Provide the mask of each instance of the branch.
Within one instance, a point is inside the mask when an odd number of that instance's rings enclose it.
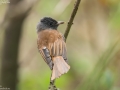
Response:
[[[64,35],[65,39],[66,42],[66,40],[68,35],[71,27],[73,23],[73,21],[77,12],[79,5],[81,0],[77,0],[76,2],[73,10],[69,21]],[[52,81],[51,79],[50,82],[49,90],[60,90],[58,89],[57,89],[55,85],[54,86],[55,80]]]
[[[70,18],[66,29],[64,34],[65,40],[65,42],[67,38],[71,27],[73,23],[73,21],[77,12],[79,5],[81,1],[82,0],[76,0],[75,5]]]
[[[55,80],[50,80],[50,83],[49,90],[60,90],[58,89],[57,89],[55,85],[54,86]]]
[[[27,1],[29,0],[15,0],[10,0],[10,4],[9,4],[4,18],[1,26],[0,27],[0,28],[3,27],[5,32],[4,31],[4,36],[3,41],[4,41],[2,50],[3,48],[1,59],[2,60],[1,63],[1,75],[0,80],[1,78],[1,83],[2,87],[6,87],[11,89],[9,90],[16,90],[18,81],[19,81],[18,74],[19,65],[18,64],[19,47],[19,46],[22,33],[22,29],[23,23],[25,19],[28,15],[33,6],[37,1],[38,0],[30,0],[29,1],[28,3]],[[24,2],[26,1],[26,2],[26,3],[22,3]]]

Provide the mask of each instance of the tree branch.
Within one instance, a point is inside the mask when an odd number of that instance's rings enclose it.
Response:
[[[65,32],[64,34],[65,40],[66,41],[68,35],[71,27],[73,23],[73,21],[77,12],[79,5],[81,0],[76,0],[75,5],[70,18]],[[58,89],[57,89],[55,85],[54,86],[55,80],[52,81],[51,79],[50,82],[49,90],[60,90]]]
[[[50,83],[49,90],[60,90],[58,89],[57,89],[55,85],[54,86],[55,80],[50,80]]]
[[[18,61],[19,48],[20,40],[22,33],[22,29],[23,23],[25,19],[28,15],[30,11],[33,6],[37,1],[38,0],[30,0],[28,1],[30,2],[22,3],[29,0],[11,0],[10,0],[10,4],[9,4],[4,18],[2,23],[0,27],[4,28],[5,31],[3,40],[4,40],[2,51],[2,53],[1,60],[2,58],[1,66],[2,64],[1,69],[1,77],[0,79],[2,87],[9,88],[11,89],[9,90],[16,90],[18,81],[19,81],[18,76],[18,70],[19,66]]]
[[[66,29],[64,34],[65,40],[65,42],[67,38],[71,27],[73,23],[73,21],[77,12],[79,5],[81,1],[82,0],[76,0],[75,5],[70,18]]]

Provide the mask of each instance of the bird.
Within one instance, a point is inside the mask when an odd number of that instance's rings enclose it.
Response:
[[[51,70],[52,72],[51,76],[51,80],[55,80],[55,79],[60,77],[62,75],[68,72],[70,68],[70,65],[68,64],[67,53],[66,45],[64,36],[60,33],[57,29],[59,25],[64,24],[64,22],[62,21],[57,21],[54,19],[50,17],[43,17],[39,22],[37,26],[37,36],[38,34],[37,41],[37,46],[40,53],[42,57],[47,64]]]

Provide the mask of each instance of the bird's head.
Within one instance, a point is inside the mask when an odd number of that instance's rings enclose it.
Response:
[[[52,29],[57,30],[57,28],[60,24],[64,24],[64,22],[62,21],[57,21],[54,19],[50,17],[45,17],[41,19],[37,26],[37,31],[45,30],[48,29]]]

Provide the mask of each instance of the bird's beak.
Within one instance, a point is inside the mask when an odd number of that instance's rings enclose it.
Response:
[[[58,21],[58,25],[66,23],[63,21]]]

